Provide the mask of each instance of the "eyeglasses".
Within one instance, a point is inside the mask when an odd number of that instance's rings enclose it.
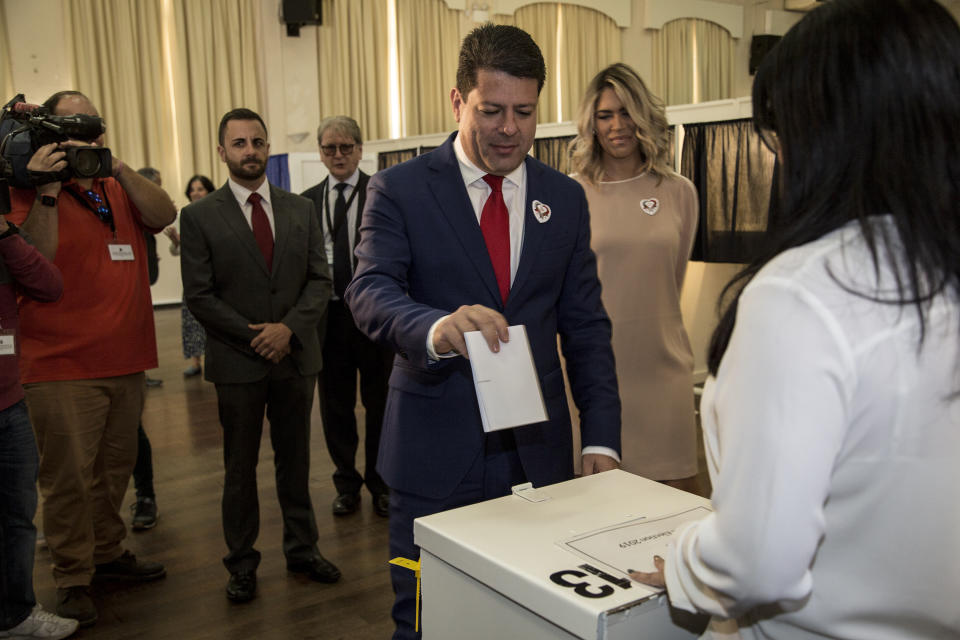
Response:
[[[354,144],[331,144],[329,145],[321,145],[320,148],[324,155],[329,156],[334,156],[339,149],[340,154],[346,156],[352,153],[356,145]]]

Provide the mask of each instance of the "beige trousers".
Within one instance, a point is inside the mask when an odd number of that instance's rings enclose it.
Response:
[[[53,575],[58,588],[89,585],[95,569],[95,564],[113,561],[124,553],[120,543],[126,535],[126,527],[119,513],[137,455],[137,431],[144,403],[144,376],[143,372],[124,376],[98,379],[34,383],[25,385],[26,398],[40,453],[39,487],[43,500],[43,523],[45,536],[54,562]]]

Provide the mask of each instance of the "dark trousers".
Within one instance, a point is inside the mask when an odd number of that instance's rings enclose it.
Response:
[[[0,630],[6,630],[18,625],[29,615],[36,603],[32,582],[36,534],[33,522],[38,500],[37,485],[39,462],[37,445],[25,402],[22,400],[0,411]]]
[[[437,500],[402,492],[392,489],[390,495],[389,534],[390,558],[402,557],[417,560],[420,556],[420,549],[414,543],[413,522],[416,518],[510,494],[512,486],[526,482],[526,478],[516,451],[512,432],[493,432],[487,436],[486,450],[476,460],[464,479],[449,497]],[[395,598],[392,614],[395,624],[394,640],[407,640],[421,638],[421,633],[414,631],[416,611],[416,579],[413,571],[390,564],[391,577]]]
[[[357,494],[365,482],[369,491],[375,495],[387,492],[387,487],[375,469],[393,356],[393,352],[369,340],[357,327],[349,311],[342,301],[329,301],[326,319],[326,331],[323,346],[323,370],[317,378],[324,435],[329,453],[336,468],[333,477],[338,494]],[[355,412],[358,370],[360,377],[360,397],[365,410],[364,469],[363,475],[356,469],[355,461],[359,438]]]
[[[236,384],[216,384],[220,422],[223,429],[225,474],[222,504],[222,516],[225,540],[229,551],[222,561],[230,572],[257,569],[261,555],[254,547],[259,531],[259,511],[256,473],[264,416],[268,419],[273,450],[277,492],[283,519],[283,551],[289,564],[306,561],[315,555],[318,536],[315,517],[309,493],[309,456],[310,422],[315,375],[289,377],[281,372],[292,369],[288,358],[266,378],[257,382]]]
[[[152,447],[141,422],[138,427],[138,446],[136,462],[132,474],[137,498],[155,498],[153,479],[152,452]]]

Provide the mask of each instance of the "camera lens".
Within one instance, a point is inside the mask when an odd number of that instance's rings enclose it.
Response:
[[[100,155],[94,149],[78,149],[75,158],[75,162],[72,167],[78,177],[92,177],[98,175],[102,167]]]

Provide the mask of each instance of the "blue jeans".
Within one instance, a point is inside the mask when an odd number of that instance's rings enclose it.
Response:
[[[36,603],[32,580],[36,537],[36,530],[33,521],[37,506],[37,482],[39,462],[36,442],[25,402],[21,401],[0,411],[0,630],[6,630],[19,624],[29,615]]]

